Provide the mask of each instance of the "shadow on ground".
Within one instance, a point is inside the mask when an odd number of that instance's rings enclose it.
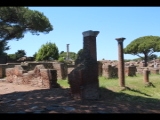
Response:
[[[98,100],[73,100],[70,96],[69,92],[69,88],[51,88],[53,89],[48,89],[36,90],[25,92],[15,92],[3,95],[0,96],[0,112],[3,113],[56,113],[98,113],[102,114],[109,113],[160,113],[160,101],[156,99],[141,97],[137,96],[133,96],[123,93],[116,93],[110,90],[104,88],[100,88],[100,99]]]

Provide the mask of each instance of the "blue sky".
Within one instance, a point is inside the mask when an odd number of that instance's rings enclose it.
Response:
[[[27,56],[33,56],[33,54],[39,50],[42,45],[48,42],[55,43],[59,50],[59,52],[63,51],[67,52],[66,44],[70,44],[69,47],[69,51],[77,53],[83,46],[83,37],[82,32],[89,30],[98,31],[100,32],[96,38],[97,48],[97,60],[102,60],[103,58],[106,60],[118,60],[118,44],[115,38],[124,37],[126,38],[123,43],[124,49],[130,42],[139,37],[150,35],[156,36],[160,36],[160,7],[103,7],[57,7],[55,6],[51,7],[28,7],[32,10],[37,10],[43,13],[49,20],[53,26],[54,30],[47,34],[43,34],[42,32],[39,36],[33,35],[30,33],[26,33],[24,38],[18,41],[12,40],[7,44],[12,48],[6,52],[9,54],[13,54],[19,50],[25,50]],[[139,57],[127,54],[124,54],[124,59],[132,59]],[[154,53],[158,56],[160,56],[160,53]]]

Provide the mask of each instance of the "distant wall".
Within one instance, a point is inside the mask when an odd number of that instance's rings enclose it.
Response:
[[[20,62],[22,63],[18,62],[20,63],[12,63],[0,64],[0,78],[6,77],[5,76],[5,69],[7,68],[11,68],[15,66],[16,65],[21,65],[24,70],[29,71],[34,69],[36,65],[40,65],[42,64],[47,69],[53,69],[57,70],[57,79],[67,79],[68,75],[75,67],[75,65],[67,65],[63,63],[55,62]],[[102,60],[104,61],[97,61],[98,63],[98,75],[100,76],[104,76],[108,78],[113,78],[110,76],[112,76],[116,77],[118,74],[118,61],[106,60]],[[129,61],[131,62],[125,62],[125,75],[128,76],[133,76],[137,74],[143,74],[143,69],[146,67],[143,67],[143,63],[141,62]],[[156,60],[157,65],[156,63],[156,68],[153,67],[155,67],[154,63],[155,61],[152,61],[148,62],[148,67],[150,71],[150,73],[157,74],[159,74],[160,66],[160,61],[158,60]],[[111,65],[112,66],[108,68],[107,65]]]

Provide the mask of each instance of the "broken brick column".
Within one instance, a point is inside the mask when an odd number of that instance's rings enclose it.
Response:
[[[70,86],[71,92],[71,96],[72,94],[73,98],[80,99],[99,99],[99,88],[98,71],[97,53],[96,48],[96,38],[99,32],[100,31],[93,31],[89,30],[82,33],[83,35],[83,52],[81,56],[82,59],[81,60],[78,65],[76,65],[75,69],[72,70],[68,75],[68,79]]]
[[[124,67],[124,63],[123,48],[123,41],[126,39],[124,38],[116,38],[116,39],[118,43],[118,74],[120,87],[125,87],[125,80]]]
[[[143,79],[144,83],[149,83],[149,76],[150,70],[149,72],[148,68],[145,68],[143,71]]]

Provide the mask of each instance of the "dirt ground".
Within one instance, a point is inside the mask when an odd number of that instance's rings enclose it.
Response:
[[[49,89],[34,87],[26,85],[16,85],[12,83],[8,83],[0,81],[0,113],[97,113],[101,114],[112,113],[160,113],[160,104],[156,104],[156,105],[151,102],[150,103],[136,102],[132,102],[124,101],[126,100],[121,101],[115,98],[113,94],[117,94],[111,91],[107,90],[105,91],[105,95],[101,95],[99,100],[73,100],[70,96],[69,92],[69,88],[55,88]]]

